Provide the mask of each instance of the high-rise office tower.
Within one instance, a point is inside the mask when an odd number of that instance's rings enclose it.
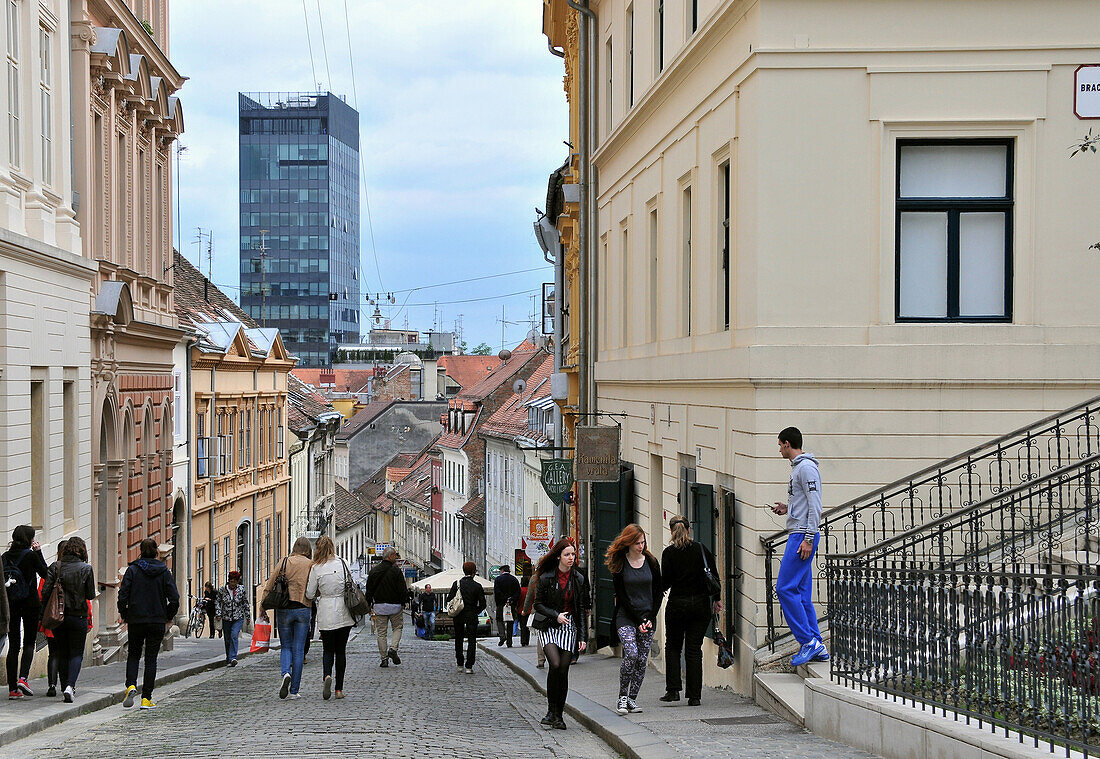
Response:
[[[360,330],[359,137],[358,113],[332,93],[239,93],[240,144],[240,260],[241,306],[263,326],[279,327],[288,350],[299,358],[299,365],[328,365],[338,344],[358,342]]]

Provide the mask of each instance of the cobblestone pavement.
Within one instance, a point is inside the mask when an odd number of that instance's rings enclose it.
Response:
[[[688,707],[685,700],[669,705],[657,700],[664,692],[664,675],[651,666],[648,670],[638,700],[643,712],[625,717],[630,721],[644,727],[669,746],[683,759],[709,759],[728,756],[765,759],[874,759],[874,755],[820,737],[771,714],[747,698],[731,691],[704,687],[701,707]],[[618,691],[620,658],[603,654],[583,655],[578,664],[570,668],[570,691],[610,708],[615,708]],[[536,656],[534,647],[497,648],[491,639],[484,642],[497,653],[533,664]],[[545,670],[537,670],[541,681],[545,680]]]
[[[603,742],[570,719],[568,731],[546,731],[537,722],[545,712],[545,702],[501,662],[480,654],[472,676],[456,671],[450,642],[427,642],[408,635],[402,642],[402,665],[379,669],[375,639],[365,634],[350,643],[345,699],[324,701],[321,696],[321,644],[315,641],[306,664],[300,700],[279,700],[279,652],[249,657],[236,668],[223,669],[158,690],[154,695],[159,708],[153,711],[115,707],[77,718],[0,749],[0,756],[70,758],[153,756],[160,758],[271,755],[342,757],[384,756],[388,759],[527,756],[605,759],[616,756]]]

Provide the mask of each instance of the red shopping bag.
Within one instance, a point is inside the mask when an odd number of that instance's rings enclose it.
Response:
[[[259,619],[254,622],[254,629],[251,637],[250,652],[265,652],[269,650],[271,634],[271,626],[270,622]]]

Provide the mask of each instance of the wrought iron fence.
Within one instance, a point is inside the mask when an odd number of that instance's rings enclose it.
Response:
[[[829,577],[832,679],[849,687],[894,698],[1039,747],[1095,755],[1100,749],[1100,580],[1095,567],[1079,569],[1035,565],[1008,572],[1001,565],[955,568],[880,559],[863,560],[829,558]]]
[[[860,552],[960,509],[1039,478],[1100,452],[1100,396],[1010,433],[824,512],[821,523],[822,538],[818,550],[824,557]],[[762,537],[765,565],[767,632],[764,642],[774,650],[776,640],[787,631],[774,587],[787,536],[786,530]],[[819,566],[814,600],[822,620],[829,618],[825,589],[829,564],[823,561]]]

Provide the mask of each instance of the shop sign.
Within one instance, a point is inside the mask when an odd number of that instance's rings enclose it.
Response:
[[[1082,65],[1077,68],[1074,75],[1074,113],[1080,119],[1100,119],[1100,65]]]
[[[578,426],[576,430],[575,477],[578,482],[618,482],[620,474],[620,426]]]
[[[569,459],[543,459],[541,480],[544,490],[554,504],[560,505],[565,495],[572,488],[574,480],[573,471],[573,461]]]
[[[545,540],[550,537],[550,526],[552,517],[548,516],[534,517],[529,519],[529,530],[528,535],[533,539],[540,539]]]

